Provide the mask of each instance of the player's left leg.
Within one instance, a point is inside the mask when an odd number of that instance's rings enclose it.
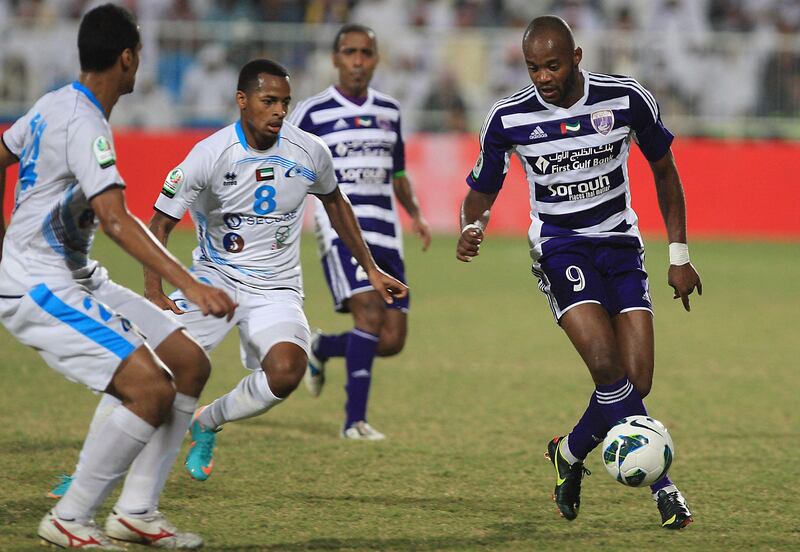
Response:
[[[260,415],[279,404],[291,394],[300,382],[306,369],[310,334],[305,316],[302,310],[302,300],[297,292],[286,290],[271,290],[258,295],[243,292],[239,294],[240,308],[244,305],[246,313],[239,323],[243,365],[252,372],[241,380],[234,389],[198,411],[190,427],[193,444],[186,460],[186,466],[193,478],[203,481],[209,477],[213,468],[213,453],[216,442],[216,434],[224,424]]]
[[[620,313],[612,319],[622,363],[628,378],[643,398],[649,393],[652,386],[654,367],[654,338],[652,314],[649,310],[637,309]],[[660,513],[662,526],[668,529],[681,529],[693,522],[693,517],[682,495],[666,473],[660,480],[650,486],[653,499],[656,503]]]
[[[176,394],[170,415],[132,464],[118,500],[107,520],[105,528],[108,535],[119,540],[172,548],[195,548],[203,542],[195,534],[179,532],[158,510],[159,499],[192,418],[200,394],[210,373],[210,362],[205,352],[183,329],[174,331],[155,348],[156,354],[168,367],[174,375]]]
[[[380,332],[377,350],[377,356],[382,357],[390,357],[399,354],[403,349],[406,341],[407,333],[407,320],[408,316],[406,311],[402,309],[388,308]]]

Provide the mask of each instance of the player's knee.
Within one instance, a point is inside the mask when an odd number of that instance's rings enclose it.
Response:
[[[158,346],[155,351],[160,360],[165,363],[174,376],[177,390],[182,393],[195,397],[199,396],[209,377],[211,368],[210,361],[202,347],[183,330],[178,330],[173,333]]]
[[[176,391],[171,379],[164,374],[164,376],[150,379],[142,384],[137,386],[135,391],[131,392],[130,401],[133,410],[151,424],[157,426],[165,421],[171,410],[175,397]]]
[[[280,398],[286,398],[296,389],[303,377],[306,367],[306,363],[301,361],[296,358],[282,358],[278,359],[271,359],[266,374],[268,380],[268,384],[273,394]]]
[[[191,345],[186,348],[184,357],[182,359],[182,368],[192,381],[193,385],[197,390],[197,396],[202,390],[210,375],[211,369],[210,359],[204,350],[198,345],[192,342]]]
[[[377,300],[361,301],[353,309],[353,314],[355,326],[363,330],[379,336],[382,327],[386,318],[386,309],[379,296]]]
[[[606,385],[614,383],[622,378],[624,373],[617,358],[611,353],[601,352],[593,356],[589,366],[592,376],[596,384],[601,385]]]
[[[403,350],[405,343],[405,337],[398,333],[388,333],[390,334],[383,333],[381,336],[377,351],[378,356],[385,357],[393,356],[398,354]]]

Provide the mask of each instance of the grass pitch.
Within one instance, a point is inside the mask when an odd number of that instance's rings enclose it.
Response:
[[[382,443],[349,443],[337,437],[343,414],[343,361],[331,361],[326,389],[319,399],[312,399],[301,386],[288,402],[262,417],[226,426],[220,435],[214,475],[205,484],[191,480],[179,464],[173,471],[160,506],[178,525],[203,534],[208,550],[619,550],[787,550],[800,548],[800,469],[796,460],[800,438],[797,317],[800,309],[800,244],[694,242],[691,253],[705,283],[705,296],[692,295],[692,313],[685,313],[666,285],[667,250],[661,240],[649,239],[648,264],[656,313],[656,379],[647,407],[670,428],[678,453],[671,473],[689,501],[697,522],[678,534],[659,529],[657,511],[646,490],[624,488],[607,476],[596,451],[586,464],[595,473],[585,481],[581,516],[571,524],[558,517],[551,499],[553,468],[542,456],[548,439],[569,430],[582,412],[592,387],[587,370],[555,324],[530,272],[525,241],[489,235],[480,258],[467,266],[454,260],[454,237],[438,236],[429,252],[420,254],[417,240],[407,241],[408,274],[413,288],[409,341],[401,356],[376,361],[369,420],[389,437]],[[39,356],[0,330],[0,463],[0,550],[39,549],[35,532],[39,520],[53,502],[43,496],[60,473],[70,473],[98,398],[47,368]],[[333,313],[311,236],[305,237],[303,253],[309,321],[327,330],[347,330],[350,318]],[[212,356],[214,371],[202,399],[208,401],[231,388],[245,373],[239,362],[237,336],[231,335]],[[119,283],[141,290],[140,269],[102,236],[94,251]],[[194,238],[187,232],[175,232],[171,248],[186,261]],[[110,500],[97,517],[103,521]]]

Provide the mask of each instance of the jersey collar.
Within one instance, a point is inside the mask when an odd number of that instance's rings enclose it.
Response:
[[[330,87],[333,97],[341,104],[348,106],[352,106],[353,109],[360,110],[364,110],[372,105],[374,97],[373,89],[368,86],[367,93],[367,97],[364,103],[360,105],[352,102],[338,91],[335,85],[331,85]]]
[[[540,97],[537,90],[537,98],[540,103],[550,110],[558,112],[568,112],[584,105],[588,98],[589,92],[589,76],[583,69],[579,69],[584,79],[584,89],[582,97],[576,101],[573,105],[568,108],[563,108],[547,102]]]
[[[102,106],[99,101],[89,88],[84,85],[76,80],[72,82],[72,87],[82,93],[99,109],[102,114],[105,119],[106,115]]]
[[[238,119],[235,124],[235,130],[240,144],[244,149],[246,151],[254,150],[254,148],[251,148],[247,142],[245,135],[242,128],[241,119]],[[273,147],[276,147],[280,145],[282,130],[278,134],[276,141]]]

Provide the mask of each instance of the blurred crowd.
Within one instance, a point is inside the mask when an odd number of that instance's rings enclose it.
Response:
[[[234,117],[233,93],[239,66],[254,56],[272,57],[290,67],[295,97],[300,99],[328,85],[334,76],[330,66],[330,43],[338,25],[347,22],[363,23],[375,28],[383,60],[373,85],[395,96],[404,104],[407,131],[464,131],[478,129],[491,102],[529,83],[520,51],[521,33],[532,16],[553,12],[568,21],[584,51],[585,69],[633,75],[656,94],[668,123],[692,134],[798,135],[800,110],[800,0],[119,0],[138,15],[142,28],[144,47],[141,77],[135,94],[124,100],[114,118],[117,124],[152,127],[220,126]],[[72,80],[77,68],[77,55],[62,45],[74,42],[75,20],[99,0],[6,0],[0,4],[0,29],[5,39],[0,55],[0,118],[12,119],[43,91]]]

